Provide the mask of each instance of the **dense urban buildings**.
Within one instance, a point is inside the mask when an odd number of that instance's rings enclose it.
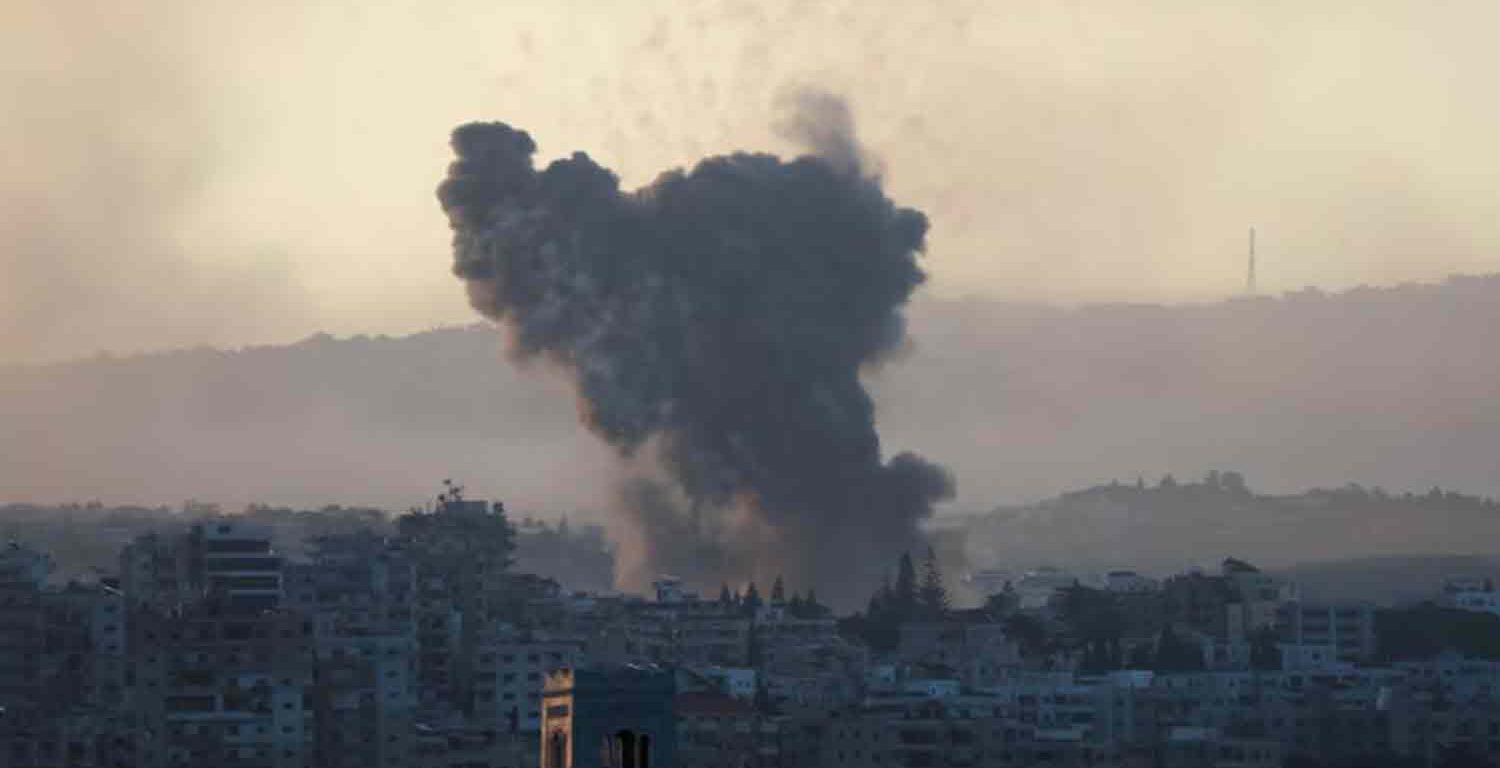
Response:
[[[451,489],[434,511],[409,513],[384,532],[354,528],[310,535],[293,555],[279,550],[275,532],[248,519],[213,514],[132,540],[118,554],[118,572],[89,580],[56,580],[49,555],[18,541],[0,547],[0,768],[184,766],[418,768],[779,768],[835,766],[1146,766],[1234,768],[1379,765],[1444,766],[1500,764],[1500,601],[1487,574],[1460,574],[1422,605],[1399,608],[1305,599],[1295,585],[1239,560],[1159,578],[1124,569],[1080,577],[1061,567],[1014,573],[991,567],[967,578],[986,598],[978,607],[954,608],[937,557],[903,557],[861,611],[840,618],[797,584],[738,585],[704,596],[670,575],[657,580],[649,596],[570,591],[514,566],[516,530],[499,504],[470,501]]]

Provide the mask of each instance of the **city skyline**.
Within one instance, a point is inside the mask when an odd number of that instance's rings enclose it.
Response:
[[[1485,345],[1500,322],[1500,116],[1497,2],[1074,0],[304,0],[2,1],[0,24],[0,768],[1500,768],[1500,358]]]

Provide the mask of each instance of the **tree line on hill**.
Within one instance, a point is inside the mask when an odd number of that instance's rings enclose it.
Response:
[[[195,523],[229,514],[216,505],[191,500],[175,509],[169,507],[109,506],[99,503],[56,505],[14,504],[0,505],[0,541],[16,541],[46,553],[53,559],[55,578],[86,580],[117,571],[120,550],[140,535],[153,532],[167,534],[182,532]],[[524,516],[518,525],[506,517],[507,545],[491,535],[490,546],[502,546],[508,567],[556,580],[567,589],[603,591],[612,587],[615,553],[602,527],[570,525],[565,518],[556,523]],[[378,509],[332,505],[317,509],[299,509],[253,504],[233,516],[269,529],[275,549],[292,560],[309,558],[315,542],[323,537],[362,532],[384,536],[419,535],[430,526],[442,526],[437,517],[413,511],[397,516]]]

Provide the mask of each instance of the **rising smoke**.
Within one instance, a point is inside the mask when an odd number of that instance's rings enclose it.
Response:
[[[949,473],[910,452],[883,460],[871,399],[860,379],[861,369],[895,350],[905,338],[904,306],[925,275],[917,263],[928,225],[923,213],[894,205],[862,161],[847,108],[835,97],[813,93],[796,97],[782,127],[816,153],[793,160],[747,153],[706,158],[689,171],[670,170],[639,191],[621,192],[616,176],[580,152],[535,171],[531,136],[502,123],[466,124],[452,134],[455,159],[437,193],[454,231],[454,272],[466,282],[472,306],[510,329],[516,357],[548,359],[572,374],[587,425],[637,466],[644,455],[657,472],[625,482],[620,498],[631,527],[622,540],[628,582],[667,567],[702,585],[785,572],[788,578],[837,596],[868,588],[868,578],[911,541],[936,502],[953,494]]]

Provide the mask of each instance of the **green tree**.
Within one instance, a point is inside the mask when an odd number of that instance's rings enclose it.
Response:
[[[756,585],[752,580],[748,586],[743,599],[742,604],[747,614],[753,616],[763,604],[763,602]]]
[[[1004,617],[1015,613],[1019,608],[1019,597],[1016,593],[1012,584],[1008,580],[1003,590],[986,598],[984,609],[996,616]]]
[[[934,550],[929,546],[924,564],[923,580],[918,593],[919,614],[931,619],[941,619],[951,610],[950,600]]]
[[[891,608],[897,623],[908,620],[914,616],[918,603],[918,585],[914,565],[909,553],[903,553],[899,561],[898,572],[893,591]]]
[[[1085,644],[1082,658],[1080,662],[1079,671],[1084,674],[1099,674],[1119,668],[1118,660],[1114,652],[1118,652],[1118,647],[1105,640],[1095,640]]]
[[[1277,640],[1276,631],[1268,626],[1257,629],[1252,636],[1250,662],[1252,669],[1262,671],[1275,671],[1281,668],[1282,656]]]
[[[1201,651],[1189,640],[1178,636],[1170,625],[1164,629],[1159,637],[1153,667],[1156,672],[1181,672],[1200,671],[1205,667]]]
[[[1023,656],[1029,658],[1037,658],[1043,656],[1048,652],[1050,644],[1047,630],[1040,620],[1030,615],[1022,613],[1014,613],[1005,620],[1005,635],[1015,642]]]
[[[757,712],[764,714],[770,714],[773,708],[768,689],[766,685],[758,682],[753,699],[753,704]]]
[[[781,575],[777,575],[773,583],[771,595],[771,605],[780,605],[785,603],[785,591],[783,579]]]
[[[814,589],[810,587],[804,601],[804,610],[807,614],[807,618],[824,618],[830,614],[830,609],[824,606],[819,603]]]
[[[866,616],[872,618],[886,615],[893,608],[894,598],[893,590],[888,573],[878,590],[872,594],[867,604]]]
[[[1104,591],[1075,584],[1061,591],[1059,603],[1061,618],[1074,638],[1087,642],[1108,641],[1118,638],[1124,634],[1125,620],[1113,594]]]
[[[1425,604],[1415,607],[1380,611],[1376,615],[1376,638],[1380,658],[1387,661],[1428,659],[1450,649],[1472,658],[1500,661],[1500,616]]]
[[[748,633],[746,651],[748,665],[754,668],[759,668],[762,661],[763,652],[762,644],[757,627],[752,623]]]
[[[1141,644],[1132,648],[1127,655],[1126,662],[1131,669],[1143,670],[1153,668],[1154,664],[1154,655],[1149,644]]]
[[[896,595],[888,575],[869,600],[865,613],[840,621],[843,629],[860,640],[875,651],[890,651],[897,645],[899,620]],[[810,592],[808,598],[819,615],[827,615],[827,609],[816,604],[816,596]]]
[[[1241,473],[1234,471],[1226,471],[1221,474],[1219,478],[1221,487],[1226,491],[1238,496],[1247,496],[1251,495],[1248,485],[1244,477]]]

